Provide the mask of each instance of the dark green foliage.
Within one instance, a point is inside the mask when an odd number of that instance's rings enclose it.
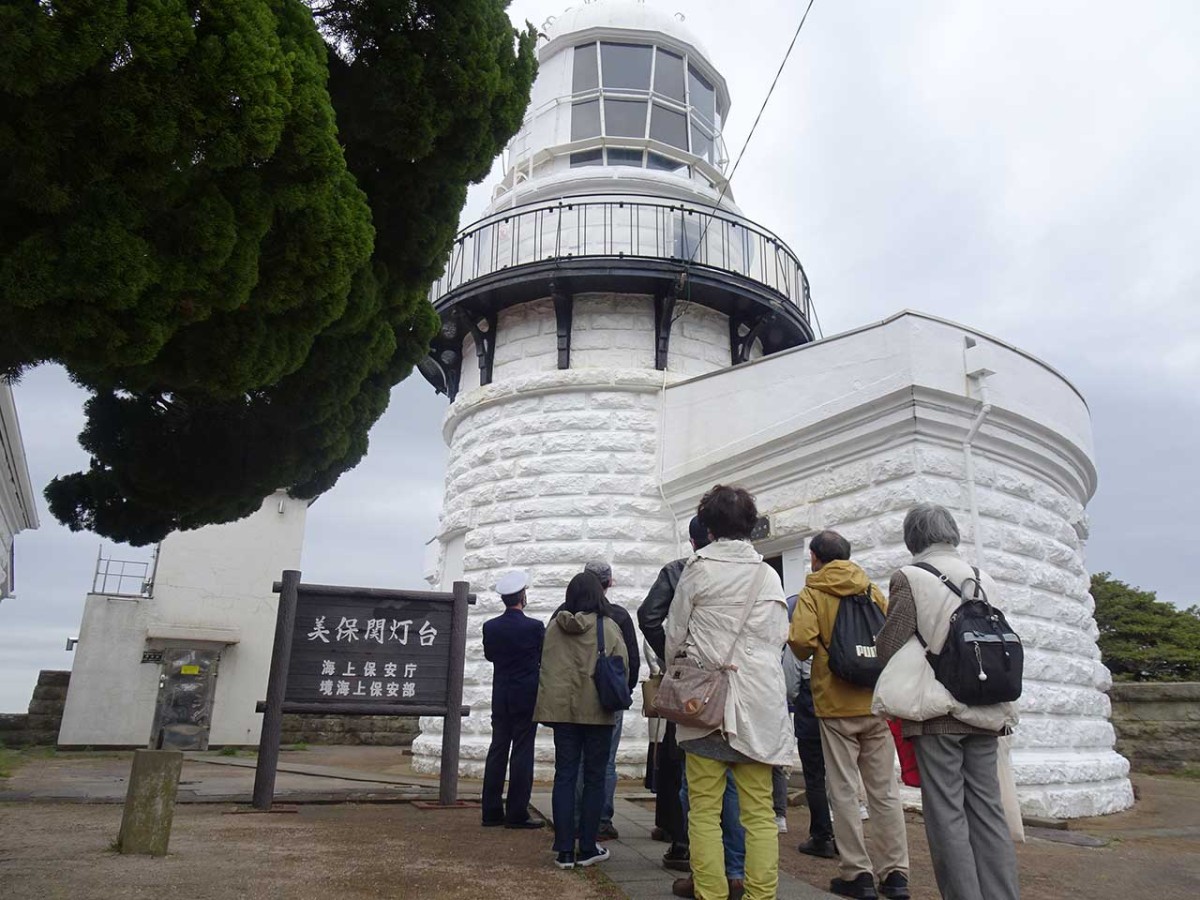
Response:
[[[1106,572],[1092,575],[1091,591],[1096,603],[1095,614],[1100,633],[1099,644],[1103,661],[1117,681],[1200,681],[1200,607],[1181,610],[1168,603],[1158,601],[1154,591],[1143,591],[1113,578]]]
[[[448,253],[468,183],[483,178],[503,144],[519,127],[535,71],[533,31],[515,36],[500,0],[303,2],[296,0],[54,0],[0,0],[0,322],[0,372],[14,375],[43,361],[58,361],[93,394],[81,443],[93,457],[88,471],[56,479],[46,491],[54,515],[69,525],[140,545],[169,533],[248,515],[276,487],[308,498],[328,488],[366,453],[368,430],[386,408],[390,390],[424,354],[438,323],[425,295]]]

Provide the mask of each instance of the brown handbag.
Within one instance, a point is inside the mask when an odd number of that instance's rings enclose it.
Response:
[[[765,578],[766,564],[760,563],[742,612],[740,623],[722,664],[716,668],[705,668],[697,661],[685,656],[679,656],[668,664],[653,703],[654,713],[681,726],[714,730],[723,726],[726,699],[728,694],[730,672],[736,669],[731,663],[734,650],[741,636]]]

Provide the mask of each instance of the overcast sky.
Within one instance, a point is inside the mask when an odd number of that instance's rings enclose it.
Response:
[[[1088,563],[1185,606],[1200,602],[1192,582],[1196,460],[1200,458],[1200,252],[1200,123],[1195,112],[1200,90],[1200,4],[1172,2],[909,2],[818,0],[732,187],[745,214],[784,237],[805,264],[826,336],[911,308],[956,320],[1007,340],[1049,362],[1079,386],[1092,410],[1100,485],[1092,504]],[[311,509],[302,567],[307,581],[421,587],[423,546],[435,530],[446,456],[439,425],[446,403],[416,374],[394,390],[391,407],[372,433],[369,457]],[[64,640],[76,633],[101,539],[57,526],[39,497],[40,530],[19,535],[16,550],[17,597],[0,603],[0,711],[24,711],[39,669],[70,667]],[[649,0],[685,16],[728,81],[734,105],[724,133],[732,156],[740,149],[800,16],[801,2]],[[38,492],[52,476],[87,465],[74,439],[82,426],[82,395],[56,367],[28,374],[15,390],[31,475]],[[512,5],[512,18],[541,24],[565,7],[563,0]],[[463,222],[480,214],[490,189],[473,190]],[[147,558],[148,552],[104,544],[117,558]]]

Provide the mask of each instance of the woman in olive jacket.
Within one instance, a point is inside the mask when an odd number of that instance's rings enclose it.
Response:
[[[533,719],[554,729],[555,771],[552,805],[555,834],[556,867],[589,866],[608,858],[608,850],[597,846],[596,839],[604,798],[604,780],[615,715],[601,706],[593,675],[598,657],[597,620],[603,629],[605,656],[619,656],[628,667],[628,658],[620,628],[614,621],[600,579],[586,571],[575,576],[568,585],[564,607],[549,622],[542,651],[539,690]],[[579,848],[576,854],[574,833],[576,790],[581,758],[583,762],[582,806],[579,819]]]

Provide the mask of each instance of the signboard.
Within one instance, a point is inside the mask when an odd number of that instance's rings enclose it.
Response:
[[[289,712],[331,715],[444,716],[439,803],[448,807],[456,804],[461,717],[471,711],[462,702],[468,604],[475,602],[465,582],[455,582],[452,593],[301,584],[299,571],[287,570],[273,588],[280,595],[266,700],[256,705],[263,718],[253,798],[256,809],[271,809],[278,760],[282,717]]]
[[[330,595],[300,591],[284,702],[317,703],[328,700],[340,703],[430,705],[446,705],[452,625],[452,603]]]

